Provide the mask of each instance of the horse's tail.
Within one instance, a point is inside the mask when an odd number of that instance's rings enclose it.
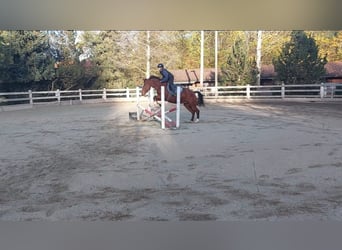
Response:
[[[198,97],[197,100],[198,98],[198,104],[197,102],[198,106],[205,106],[204,101],[203,94],[198,91],[194,91],[195,95],[196,93]]]

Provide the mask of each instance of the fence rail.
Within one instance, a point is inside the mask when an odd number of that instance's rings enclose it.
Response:
[[[12,92],[0,93],[0,105],[23,104],[37,104],[42,103],[55,102],[59,103],[63,101],[73,101],[96,100],[101,100],[114,99],[122,101],[123,100],[132,100],[136,98],[136,89],[128,89],[113,89],[91,90],[66,90],[46,91],[32,91],[30,90],[26,92]]]
[[[198,90],[202,92],[207,99],[287,99],[296,98],[333,99],[342,98],[342,84],[323,83],[321,84],[290,85],[278,85],[256,86],[251,85],[241,86],[234,86],[218,87],[217,89],[214,87],[199,88]]]
[[[292,85],[279,85],[257,86],[249,85],[243,86],[209,87],[196,88],[204,95],[206,99],[215,99],[219,100],[226,99],[285,99],[298,98],[331,99],[342,99],[342,84],[323,83],[321,84]],[[63,101],[78,101],[93,100],[104,101],[108,100],[131,101],[135,100],[137,93],[137,89],[129,88],[124,89],[113,89],[91,90],[67,90],[45,91],[40,91],[14,92],[0,93],[0,105],[23,104],[35,104],[53,102],[59,103]]]

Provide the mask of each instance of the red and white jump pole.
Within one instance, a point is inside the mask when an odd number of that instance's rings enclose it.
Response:
[[[165,111],[165,88],[163,85],[161,88],[161,128],[164,130],[167,124],[167,127],[175,126],[178,129],[180,126],[180,102],[181,88],[179,87],[177,87],[177,95],[176,108],[177,109],[173,108],[167,111]],[[172,120],[168,118],[168,117],[164,114],[175,111],[176,111],[176,124],[172,124]],[[165,121],[166,118],[169,121]]]
[[[140,105],[139,103],[140,99],[139,97],[140,89],[137,88],[137,120],[140,120],[141,112],[141,110],[157,120],[161,123],[161,127],[162,129],[169,128],[177,128],[177,130],[180,126],[180,100],[181,88],[177,86],[177,97],[176,108],[174,107],[170,109],[165,111],[165,88],[163,85],[161,88],[161,107],[160,111],[156,112],[152,112],[149,108],[145,108]],[[176,111],[176,122],[172,121],[172,119],[165,114],[173,112]]]

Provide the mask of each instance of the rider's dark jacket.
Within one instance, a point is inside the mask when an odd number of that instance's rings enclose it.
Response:
[[[162,79],[160,81],[163,83],[168,82],[166,83],[173,84],[174,78],[173,74],[171,73],[167,70],[163,68],[160,72],[161,76],[162,74]]]
[[[173,74],[164,68],[161,70],[160,71],[161,76],[162,74],[162,79],[159,81],[162,83],[168,83],[168,89],[171,93],[172,95],[176,95],[177,88],[175,84],[174,83],[174,78]]]

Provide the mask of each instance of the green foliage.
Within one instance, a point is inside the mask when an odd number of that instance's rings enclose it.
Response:
[[[142,79],[146,76],[147,66],[150,62],[150,74],[158,75],[157,63],[163,62],[168,69],[192,69],[200,67],[200,59],[201,31],[150,31],[149,41],[147,37],[147,31],[104,31],[100,32],[88,31],[80,33],[75,31],[0,31],[0,88],[14,91],[32,89],[49,90],[58,88],[62,89],[95,88],[117,88],[134,87],[142,84]],[[324,71],[325,56],[330,61],[342,60],[342,31],[313,32],[263,31],[261,57],[262,65],[274,63],[279,75],[279,79],[288,83],[310,83],[317,82]],[[224,84],[252,84],[256,82],[256,51],[257,31],[218,31],[218,65],[222,73],[220,77]],[[205,31],[204,39],[204,68],[211,68],[215,67],[215,31]],[[150,61],[147,63],[147,49],[150,45]],[[54,68],[55,62],[59,62],[59,68]]]
[[[0,64],[2,65],[1,69],[1,80],[4,82],[14,82],[18,83],[33,82],[37,82],[51,79],[53,75],[53,61],[49,53],[49,47],[48,38],[45,33],[37,31],[5,31],[1,33],[1,49]]]
[[[123,87],[118,84],[118,80],[123,77],[124,62],[121,60],[123,51],[120,50],[119,42],[120,40],[120,32],[116,31],[104,31],[92,37],[92,59],[97,66],[99,70],[97,79],[95,83],[95,88],[118,88]]]
[[[268,65],[272,64],[274,60],[278,58],[282,49],[283,46],[290,40],[291,36],[291,32],[289,31],[263,31],[262,38],[262,64],[264,65]]]
[[[95,67],[92,65],[87,65],[89,61],[79,62],[78,61],[71,63],[69,62],[61,63],[56,71],[56,78],[53,82],[52,90],[59,89],[63,90],[76,89],[83,89],[92,88],[93,83],[96,78],[97,74]]]
[[[291,40],[285,44],[283,48],[279,57],[274,61],[275,69],[278,75],[278,79],[285,82],[287,84],[307,84],[318,83],[320,79],[325,72],[324,66],[327,59],[319,57],[318,52],[318,47],[312,37],[308,37],[303,31],[293,31],[291,34]]]
[[[326,56],[327,61],[342,61],[342,32],[340,31],[307,31],[306,33],[313,38],[314,38],[316,43],[319,48],[319,55],[320,57],[324,57]]]
[[[256,77],[257,71],[256,66],[255,59],[250,57],[248,51],[248,45],[247,41],[242,39],[241,37],[237,37],[235,42],[231,48],[231,52],[229,54],[227,58],[227,64],[222,68],[223,80],[234,85],[241,85],[252,84],[256,82]]]
[[[79,60],[79,57],[81,53],[82,53],[81,48],[78,47],[76,42],[77,36],[78,36],[76,31],[62,31],[59,30],[55,31],[48,31],[50,49],[51,53],[56,61],[61,62],[74,62]]]

